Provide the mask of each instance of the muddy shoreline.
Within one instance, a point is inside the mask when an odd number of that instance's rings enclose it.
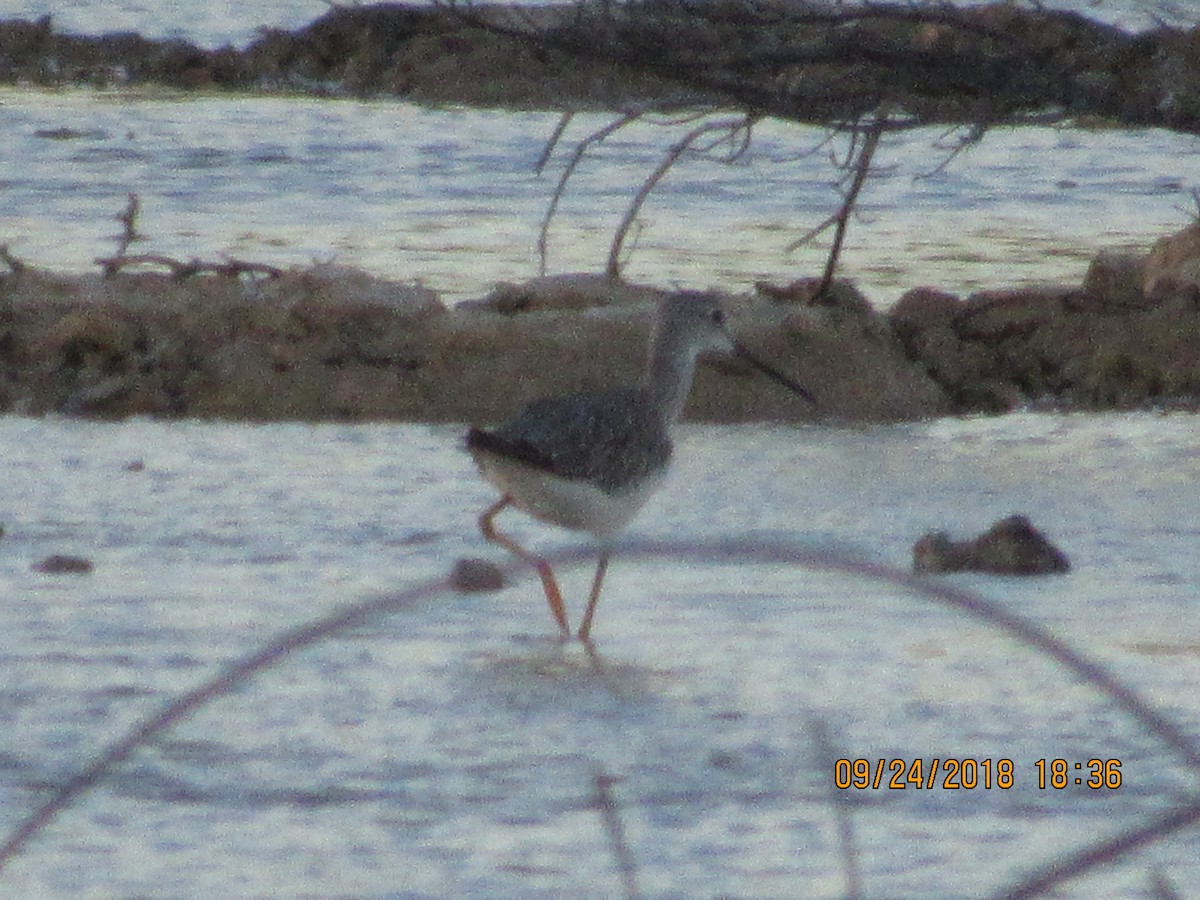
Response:
[[[581,273],[497,286],[489,295],[451,307],[421,284],[378,279],[357,269],[328,265],[274,272],[235,269],[213,272],[122,270],[81,275],[51,274],[11,259],[0,281],[0,411],[32,415],[59,414],[106,418],[137,416],[326,421],[390,420],[495,422],[536,397],[605,384],[633,383],[639,376],[657,289]],[[1199,223],[1160,240],[1147,255],[1098,254],[1081,284],[981,291],[963,299],[928,286],[911,289],[887,312],[878,311],[851,283],[841,282],[818,303],[815,279],[752,286],[725,299],[733,328],[743,340],[806,385],[819,401],[816,411],[725,359],[701,365],[686,416],[695,421],[881,422],[1039,407],[1100,410],[1153,406],[1193,409],[1200,403],[1200,228]]]

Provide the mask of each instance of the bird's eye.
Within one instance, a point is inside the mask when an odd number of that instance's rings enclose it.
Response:
[[[725,326],[726,318],[723,310],[718,308],[713,310],[710,314],[710,319],[716,326]]]

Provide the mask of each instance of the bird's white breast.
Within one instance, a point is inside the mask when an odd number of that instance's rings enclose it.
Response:
[[[587,481],[559,477],[542,470],[489,453],[481,452],[474,455],[483,477],[513,501],[514,505],[538,519],[561,527],[587,532],[600,539],[608,538],[622,529],[636,514],[661,482],[666,470],[659,471],[618,492],[607,492]]]

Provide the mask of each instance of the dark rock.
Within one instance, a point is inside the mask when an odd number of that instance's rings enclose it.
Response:
[[[464,592],[493,592],[502,589],[506,582],[503,572],[498,565],[486,560],[477,558],[463,558],[456,562],[450,576],[450,584],[457,590]]]
[[[1144,291],[1147,296],[1154,296],[1171,286],[1175,289],[1182,287],[1200,287],[1200,222],[1196,222],[1179,231],[1156,241],[1145,263],[1144,280]]]
[[[1049,286],[1047,287],[980,291],[970,295],[955,318],[954,325],[956,332],[965,339],[995,341],[1030,333],[1064,312],[1065,300],[1077,293],[1077,288]]]
[[[932,287],[922,286],[906,291],[888,312],[888,317],[893,327],[903,339],[927,328],[941,326],[949,326],[963,307],[959,296]]]
[[[32,566],[34,571],[49,574],[87,574],[93,570],[93,564],[89,559],[79,556],[55,554],[47,557]]]
[[[915,543],[913,549],[913,566],[915,571],[940,573],[964,571],[973,571],[1009,575],[1034,575],[1064,573],[1070,569],[1070,564],[1065,554],[1055,546],[1024,515],[1014,515],[998,522],[980,537],[964,541],[952,541],[946,532],[927,533]]]
[[[583,273],[568,273],[559,275],[538,277],[522,283],[498,282],[482,300],[461,302],[458,308],[486,310],[506,315],[537,311],[574,311],[619,304],[653,304],[662,296],[662,292],[650,286],[633,284],[601,274]]]
[[[1082,296],[1069,298],[1069,309],[1074,312],[1120,313],[1148,308],[1150,304],[1144,290],[1145,274],[1147,258],[1142,255],[1101,251],[1092,259],[1084,279]]]
[[[822,307],[842,310],[857,315],[870,317],[877,313],[867,298],[851,280],[838,278],[833,279],[824,293],[819,295],[822,279],[817,277],[809,277],[796,280],[784,285],[775,285],[765,281],[755,282],[755,289],[761,296],[777,304]]]

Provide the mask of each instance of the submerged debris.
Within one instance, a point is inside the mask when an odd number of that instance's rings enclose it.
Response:
[[[33,570],[39,572],[47,574],[89,574],[93,569],[92,561],[84,557],[60,554],[53,554],[32,565]]]
[[[924,535],[913,547],[913,566],[915,571],[936,573],[972,571],[1009,575],[1035,575],[1063,573],[1069,571],[1070,563],[1065,554],[1055,546],[1024,515],[1013,515],[996,523],[980,537],[963,541],[952,541],[946,532],[937,532]]]
[[[462,558],[457,561],[450,576],[450,585],[460,592],[495,592],[505,587],[505,578],[500,567],[489,561],[478,558]]]

